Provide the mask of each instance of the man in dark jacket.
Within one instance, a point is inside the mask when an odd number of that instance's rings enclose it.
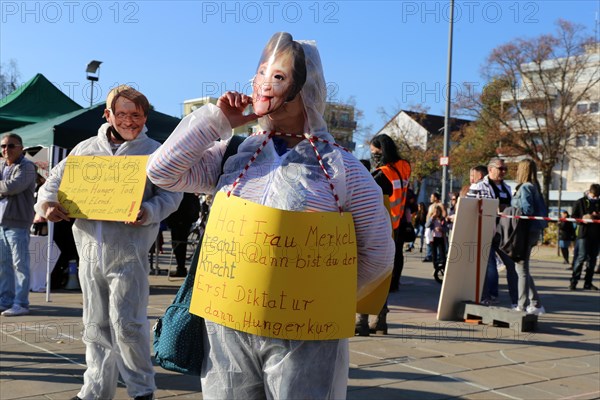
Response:
[[[577,239],[576,243],[578,255],[575,263],[569,289],[575,290],[583,269],[583,264],[587,261],[587,266],[584,279],[584,290],[599,290],[592,283],[594,271],[600,248],[600,223],[584,223],[579,226]],[[600,220],[600,184],[591,184],[589,191],[575,203],[572,215],[572,218]]]

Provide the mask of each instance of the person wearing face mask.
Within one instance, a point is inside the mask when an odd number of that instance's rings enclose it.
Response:
[[[381,283],[392,265],[393,245],[388,214],[383,204],[381,192],[364,166],[352,155],[335,144],[323,117],[326,99],[326,85],[316,44],[312,41],[295,41],[289,33],[276,33],[268,42],[262,54],[253,81],[252,97],[236,92],[227,92],[220,97],[216,105],[207,105],[193,112],[184,119],[148,163],[147,174],[154,183],[169,190],[206,193],[229,192],[234,196],[275,209],[302,212],[350,212],[356,232],[357,264],[357,299],[366,287],[376,282]],[[202,366],[201,379],[204,399],[255,398],[297,398],[342,399],[346,397],[349,362],[348,339],[314,340],[295,340],[261,335],[231,328],[205,316],[207,334],[203,335],[205,350]],[[227,158],[221,175],[221,162],[234,128],[257,118],[264,131],[251,135],[240,145],[236,154]],[[245,114],[245,109],[251,105],[253,113]]]
[[[401,159],[396,144],[388,135],[381,134],[374,137],[370,142],[371,158],[375,169],[372,174],[375,181],[381,189],[383,194],[389,196],[390,206],[390,211],[395,247],[394,263],[389,291],[394,293],[399,289],[400,279],[404,263],[403,249],[404,241],[400,231],[401,219],[406,218],[407,223],[411,224],[410,210],[405,208],[410,174],[411,170],[410,164],[405,160]],[[357,314],[355,331],[360,336],[367,336],[371,333],[387,334],[387,317],[388,309],[387,302],[374,320],[369,322],[369,316],[365,314]]]
[[[398,290],[404,262],[403,251],[404,242],[399,230],[402,218],[405,218],[409,224],[411,220],[410,209],[405,207],[411,171],[411,167],[408,161],[401,158],[396,144],[388,135],[382,134],[376,136],[372,139],[370,144],[371,154],[374,164],[375,170],[372,175],[374,179],[380,187],[384,195],[388,195],[390,199],[390,212],[392,220],[396,250],[395,249],[394,265],[390,290],[393,292]]]
[[[577,283],[581,278],[584,264],[587,262],[587,266],[584,274],[584,284],[583,289],[596,291],[599,289],[593,283],[594,268],[597,262],[600,246],[600,223],[579,224],[576,244],[578,251],[578,255],[573,263],[574,267],[568,290],[576,290]],[[583,197],[576,201],[572,214],[573,218],[600,220],[600,184],[596,183],[590,186],[589,190],[585,192]]]
[[[86,369],[82,388],[73,400],[114,399],[119,373],[125,383],[129,396],[138,400],[151,400],[156,389],[149,343],[150,329],[147,314],[149,291],[148,273],[149,269],[148,252],[157,235],[160,222],[178,208],[182,195],[161,189],[146,181],[140,209],[135,222],[123,222],[76,219],[72,228],[79,258],[79,277],[83,298],[83,341],[86,346]],[[70,155],[103,156],[148,155],[158,148],[160,144],[147,136],[146,119],[151,106],[146,97],[136,90],[124,85],[111,90],[107,97],[104,115],[107,121],[98,130],[97,136],[83,141],[74,147]],[[35,207],[38,214],[53,222],[71,219],[66,210],[58,201],[58,192],[68,157],[53,168],[47,181],[40,189]]]

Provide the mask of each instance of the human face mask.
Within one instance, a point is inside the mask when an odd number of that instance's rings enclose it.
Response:
[[[259,116],[263,116],[275,112],[286,102],[293,82],[291,60],[285,54],[278,57],[274,56],[260,65],[253,81],[253,104],[254,112]]]
[[[306,81],[306,61],[302,44],[293,40],[292,36],[285,32],[280,32],[273,35],[264,48],[258,64],[257,71],[253,79],[253,104],[254,112],[260,117],[267,115],[271,115],[281,109],[285,105],[294,100]]]
[[[119,97],[115,104],[115,111],[108,111],[108,120],[113,128],[120,136],[123,140],[127,141],[134,140],[142,131],[147,119],[142,110],[137,107],[135,103],[123,97]]]

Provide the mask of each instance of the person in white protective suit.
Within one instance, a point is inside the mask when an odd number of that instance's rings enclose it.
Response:
[[[146,181],[142,202],[136,221],[130,223],[77,219],[73,226],[73,233],[80,259],[79,274],[83,297],[83,340],[86,346],[86,359],[87,369],[84,374],[84,384],[75,399],[112,399],[115,394],[119,372],[127,387],[128,394],[135,399],[152,399],[156,389],[149,342],[150,329],[147,314],[149,291],[149,267],[148,252],[158,233],[160,221],[176,210],[183,194],[163,190]],[[147,129],[145,125],[150,106],[144,94],[126,86],[120,86],[109,92],[105,114],[107,121],[99,128],[97,136],[83,141],[74,147],[69,155],[96,155],[100,156],[149,155],[161,145],[146,135]],[[57,192],[63,176],[66,159],[54,168],[45,184],[41,187],[35,207],[37,213],[51,221],[70,220],[66,210],[58,203]]]
[[[252,97],[236,92],[227,92],[219,98],[216,106],[209,104],[187,116],[149,161],[147,172],[151,181],[167,190],[211,193],[233,190],[233,195],[276,209],[308,212],[341,211],[352,213],[356,232],[358,263],[358,299],[384,279],[393,264],[394,248],[388,214],[383,204],[381,190],[361,163],[348,152],[334,144],[334,139],[328,132],[323,115],[326,98],[326,88],[320,57],[315,43],[311,41],[294,41],[289,33],[276,33],[267,44],[254,77]],[[348,339],[324,340],[291,340],[261,336],[234,330],[206,319],[205,350],[201,378],[204,399],[342,399],[346,397],[349,362]],[[260,126],[266,131],[249,136],[239,147],[237,154],[228,158],[221,173],[221,162],[233,128],[258,118]],[[249,104],[253,109],[253,114],[243,114]],[[319,162],[317,151],[322,159],[323,167]]]

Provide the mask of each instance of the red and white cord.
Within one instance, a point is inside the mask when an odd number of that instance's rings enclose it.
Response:
[[[340,215],[343,211],[339,198],[332,180],[323,163],[322,158],[315,145],[314,142],[320,141],[339,148],[349,153],[349,150],[335,143],[333,143],[325,139],[320,138],[307,133],[303,134],[295,134],[283,133],[272,131],[268,132],[265,131],[261,132],[255,133],[250,136],[267,134],[267,138],[262,142],[258,149],[257,149],[233,183],[231,188],[227,193],[228,198],[245,174],[269,141],[274,136],[282,136],[307,139],[311,145],[319,163],[319,164],[327,179],[337,204]]]
[[[268,133],[267,137],[261,144],[255,152],[251,157],[239,175],[235,180],[232,185],[231,189],[227,193],[227,197],[229,197],[242,178],[261,152],[272,137],[276,132],[272,131]],[[262,132],[265,133],[267,132]]]
[[[522,219],[531,220],[537,220],[555,222],[567,222],[588,223],[600,223],[600,220],[587,219],[571,218],[554,218],[550,217],[532,216],[516,216],[499,213],[498,216],[504,218]]]

